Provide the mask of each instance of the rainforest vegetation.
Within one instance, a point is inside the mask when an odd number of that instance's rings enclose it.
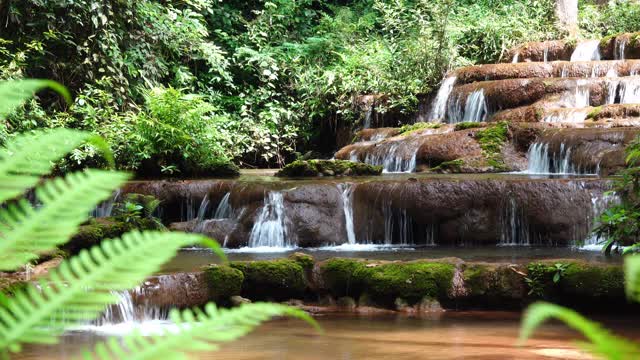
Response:
[[[563,37],[554,26],[552,0],[521,1],[416,0],[404,1],[372,0],[337,1],[283,0],[254,2],[198,0],[137,1],[129,0],[111,1],[93,0],[63,1],[23,0],[0,3],[0,79],[49,78],[70,88],[75,102],[67,104],[51,93],[43,92],[2,124],[0,135],[2,141],[19,132],[41,128],[65,127],[96,132],[105,137],[113,149],[118,167],[149,176],[188,176],[221,172],[234,173],[233,163],[242,166],[281,166],[311,150],[329,155],[333,150],[336,128],[355,126],[362,116],[354,107],[354,97],[363,94],[383,94],[387,99],[384,111],[410,113],[416,109],[420,96],[434,91],[447,70],[464,65],[497,62],[508,48],[520,42]],[[581,28],[585,35],[602,36],[638,28],[638,9],[626,1],[607,5],[604,10],[588,3],[581,4]],[[94,147],[87,145],[74,151],[61,165],[61,170],[102,163]]]

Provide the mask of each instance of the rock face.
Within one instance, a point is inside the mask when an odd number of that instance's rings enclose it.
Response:
[[[132,293],[134,306],[141,304],[163,308],[201,306],[211,300],[224,305],[262,300],[285,301],[293,305],[328,311],[372,312],[376,309],[390,309],[403,312],[437,312],[443,309],[492,309],[507,310],[518,309],[532,301],[542,299],[584,309],[622,311],[630,309],[624,293],[624,276],[621,264],[604,264],[558,259],[523,264],[467,262],[454,258],[435,260],[418,260],[407,262],[339,258],[317,261],[307,255],[292,258],[264,261],[234,262],[229,265],[211,265],[198,272],[163,275],[150,278]],[[553,281],[557,271],[559,263],[563,271],[558,280]]]
[[[229,212],[219,218],[214,218],[225,201],[209,202],[202,217],[171,224],[173,230],[202,232],[229,247],[260,246],[256,241],[272,235],[269,239],[283,242],[272,246],[292,246],[313,247],[344,244],[350,241],[360,243],[422,245],[485,245],[508,244],[569,245],[586,237],[597,213],[592,204],[611,186],[609,180],[591,179],[532,179],[513,177],[493,178],[485,176],[477,178],[418,177],[410,181],[399,179],[330,181],[324,180],[314,182],[307,180],[281,182],[247,183],[233,180],[221,185],[218,181],[209,181],[208,199],[228,197]],[[189,188],[184,184],[176,183],[165,186],[155,185],[146,187],[152,189],[161,187],[169,198],[183,207],[190,202],[201,208],[206,201],[194,202],[195,196],[186,196],[179,202],[176,195],[167,193],[170,186],[183,193]],[[194,192],[199,195],[207,185],[202,182],[193,182]],[[608,137],[598,133],[602,141],[618,141],[613,131]],[[548,136],[550,142],[557,141],[560,133]],[[580,143],[576,142],[576,156],[581,156]],[[279,205],[274,202],[275,194],[280,194]],[[600,167],[605,165],[606,153],[603,154]],[[264,228],[277,229],[271,232],[264,232]],[[278,229],[282,229],[284,235],[280,239]],[[570,133],[563,137],[570,143]]]

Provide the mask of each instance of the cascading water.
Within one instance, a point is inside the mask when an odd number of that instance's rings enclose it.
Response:
[[[563,109],[545,115],[542,120],[543,122],[554,123],[560,123],[571,122],[575,123],[579,122],[583,122],[586,118],[588,114],[588,109]]]
[[[134,302],[132,293],[129,291],[120,291],[113,293],[119,297],[119,303],[108,307],[105,311],[99,318],[92,322],[92,325],[99,326],[113,325],[122,323],[133,324],[139,324],[150,321],[168,320],[168,313],[167,309],[147,304],[137,305]],[[138,288],[131,291],[138,292],[142,291]]]
[[[529,227],[527,220],[514,198],[510,197],[508,203],[504,205],[500,217],[501,232],[498,245],[503,246],[529,246],[531,243]]]
[[[210,200],[209,202],[208,194],[206,194],[203,199],[198,210],[195,220],[196,220],[196,224],[194,230],[194,232],[198,233],[202,232],[206,214],[209,206]]]
[[[218,206],[214,214],[214,219],[223,219],[230,218],[232,213],[232,209],[229,202],[231,192],[227,192],[223,197],[218,205]]]
[[[614,49],[614,59],[617,60],[625,60],[625,50],[628,39],[624,38],[620,39],[616,38],[615,40]]]
[[[433,120],[442,119],[446,117],[447,104],[448,100],[453,88],[457,78],[456,76],[448,76],[443,80],[435,98],[432,103],[431,110],[429,116],[429,120]]]
[[[278,191],[270,191],[265,198],[263,207],[256,219],[249,237],[249,247],[254,248],[262,247],[279,248],[291,248],[293,244],[289,241],[288,236],[283,193]]]
[[[374,107],[373,105],[369,105],[365,113],[364,124],[363,126],[365,130],[371,127],[371,120],[373,113]]]
[[[620,99],[620,104],[627,104],[640,103],[640,78],[636,77],[629,78],[625,78],[621,79],[619,87]]]
[[[574,62],[577,61],[599,61],[601,57],[599,50],[599,40],[590,40],[588,41],[580,42],[576,47],[574,51],[571,56],[570,61]]]
[[[590,103],[590,94],[589,81],[581,79],[576,81],[576,85],[573,100],[573,107],[577,108],[581,108],[588,107]]]
[[[347,235],[348,243],[352,245],[356,243],[356,238],[354,229],[353,214],[353,195],[354,185],[347,183],[343,183],[338,185],[338,187],[341,192],[342,201],[343,209],[345,220],[345,226]]]
[[[519,52],[516,52],[513,57],[512,59],[512,63],[518,63],[519,59]]]
[[[413,221],[407,213],[407,209],[393,209],[390,202],[385,201],[383,204],[384,230],[384,245],[390,245],[394,244],[394,239],[397,234],[397,239],[396,244],[405,245],[410,245],[414,244]]]
[[[524,173],[531,174],[579,174],[580,172],[578,168],[571,163],[571,148],[561,144],[559,152],[555,153],[549,151],[549,144],[542,142],[532,143],[529,149],[527,157],[529,162],[527,171]]]
[[[365,157],[364,162],[371,165],[382,165],[384,173],[409,173],[415,171],[416,165],[418,148],[416,147],[409,149],[412,145],[407,142],[402,142],[398,141],[385,148],[385,150],[372,153],[368,153]],[[411,156],[406,156],[409,150],[411,151]]]
[[[114,206],[121,194],[121,190],[119,189],[115,191],[110,199],[101,203],[91,212],[91,216],[96,218],[100,218],[107,217],[111,216],[113,211]]]
[[[481,122],[485,120],[488,114],[488,112],[483,89],[479,89],[470,93],[466,99],[464,110],[462,110],[461,101],[459,97],[454,102],[453,99],[449,99],[448,104],[448,115],[447,120],[449,123],[470,122]]]

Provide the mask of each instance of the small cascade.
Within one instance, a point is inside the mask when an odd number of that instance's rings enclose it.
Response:
[[[373,104],[370,104],[365,112],[364,125],[363,124],[364,129],[367,129],[371,127],[371,121],[374,109],[374,108]]]
[[[576,47],[570,58],[570,62],[581,61],[599,61],[601,57],[599,49],[599,40],[590,40],[588,41],[580,42]]]
[[[523,210],[519,208],[515,199],[510,196],[508,203],[504,205],[500,217],[500,225],[501,231],[498,245],[503,246],[527,246],[531,245],[529,226]]]
[[[542,120],[543,122],[554,123],[560,123],[567,122],[571,123],[582,122],[586,119],[588,112],[586,109],[568,109],[566,110],[559,110],[545,115]]]
[[[625,60],[625,48],[628,40],[626,37],[620,38],[616,37],[614,47],[614,59],[617,60]]]
[[[390,202],[385,201],[383,204],[384,230],[384,244],[387,245],[397,244],[402,245],[410,245],[414,244],[413,221],[407,213],[407,209],[393,209]]]
[[[415,171],[418,147],[411,150],[413,155],[407,156],[408,147],[411,145],[407,143],[397,142],[380,151],[373,153],[367,153],[365,157],[364,162],[371,165],[379,165],[383,166],[383,173],[409,173]]]
[[[354,229],[353,214],[353,195],[354,185],[347,183],[342,183],[337,185],[341,192],[343,208],[345,219],[345,226],[347,235],[348,243],[351,244],[356,244],[356,238]]]
[[[188,195],[185,200],[181,202],[180,207],[180,221],[190,221],[196,218],[197,211],[194,207],[194,201],[191,195]]]
[[[573,100],[573,107],[577,108],[581,108],[588,107],[590,103],[590,94],[589,81],[581,79],[576,81],[576,86],[574,95]]]
[[[594,228],[598,225],[597,221],[607,208],[615,204],[619,203],[620,199],[618,195],[614,193],[605,193],[592,195],[591,200],[592,207],[591,208],[591,214],[592,228]],[[590,232],[586,239],[580,244],[584,248],[589,249],[600,250],[603,243],[606,240]]]
[[[457,78],[456,76],[448,76],[443,80],[435,98],[432,103],[431,110],[429,116],[429,120],[433,120],[442,119],[446,117],[447,104],[448,100],[453,88]]]
[[[636,77],[631,78],[623,78],[620,82],[619,90],[620,94],[620,103],[625,104],[640,103],[640,79]]]
[[[133,324],[138,324],[149,321],[168,320],[168,311],[160,307],[154,306],[148,304],[138,305],[134,303],[133,294],[129,291],[120,291],[113,293],[119,297],[119,301],[116,305],[109,306],[99,318],[92,322],[92,326],[106,326],[124,323]],[[140,287],[133,290],[133,292],[141,292]]]
[[[512,63],[518,63],[519,59],[519,54],[520,56],[519,52],[516,52],[513,57],[512,59]]]
[[[618,89],[620,82],[619,80],[607,79],[606,82],[607,95],[606,96],[606,104],[615,104],[616,102],[616,98],[618,91]]]
[[[543,53],[543,62],[546,63],[548,62],[548,58],[549,50],[548,46],[545,46]]]
[[[581,174],[580,170],[571,162],[571,147],[567,147],[564,143],[560,145],[560,150],[556,153],[549,151],[549,144],[542,142],[532,143],[529,149],[527,157],[529,162],[528,168],[525,173],[530,174],[561,174],[565,175],[574,174]]]
[[[196,216],[195,221],[196,219],[196,224],[194,230],[194,232],[198,233],[202,232],[206,214],[209,207],[209,203],[210,203],[208,196],[208,194],[206,194],[201,203]]]
[[[227,192],[223,197],[218,205],[218,206],[214,214],[214,219],[226,219],[231,217],[232,213],[232,209],[229,202],[231,192]]]
[[[121,194],[121,189],[117,189],[113,194],[111,198],[101,203],[91,212],[91,216],[95,218],[100,218],[107,217],[111,216],[115,205]]]
[[[284,248],[292,247],[292,245],[288,240],[288,236],[284,204],[284,197],[282,192],[276,191],[270,191],[266,197],[262,209],[256,219],[250,234],[249,243],[249,247],[255,248],[258,247]]]
[[[485,120],[488,114],[488,112],[483,89],[473,91],[468,96],[465,103],[464,112],[462,109],[459,98],[454,101],[450,99],[448,103],[448,117],[447,119],[449,123],[470,122],[481,122]]]

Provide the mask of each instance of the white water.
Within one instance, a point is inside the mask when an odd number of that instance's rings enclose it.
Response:
[[[395,245],[392,246],[388,245],[364,244],[344,244],[336,246],[328,246],[322,247],[305,249],[311,252],[316,251],[325,251],[348,252],[361,252],[384,251],[413,251],[416,249],[412,247],[399,246]]]
[[[196,224],[194,228],[194,232],[198,233],[202,232],[206,214],[209,206],[210,200],[209,202],[208,194],[206,194],[203,199],[198,210],[195,220],[196,220]]]
[[[371,165],[379,165],[383,166],[383,173],[407,173],[414,172],[416,167],[417,155],[418,148],[416,145],[412,151],[412,155],[407,157],[408,148],[412,145],[408,142],[397,141],[386,147],[374,152],[367,153],[365,157],[364,162]]]
[[[371,127],[371,120],[374,108],[372,103],[371,105],[369,105],[366,112],[365,111],[364,125],[364,129],[367,129]]]
[[[227,192],[223,197],[218,205],[214,215],[214,219],[225,219],[230,218],[232,213],[232,209],[230,205],[229,200],[231,193]]]
[[[503,206],[500,219],[501,229],[500,240],[498,244],[500,246],[527,246],[531,244],[530,237],[529,226],[522,210],[519,208],[515,199],[510,197],[508,203]]]
[[[571,163],[571,148],[561,144],[559,153],[549,153],[549,144],[542,142],[532,143],[529,149],[527,157],[528,159],[528,169],[523,173],[530,174],[539,174],[543,175],[554,174],[578,174],[580,173],[576,167]]]
[[[590,40],[588,41],[580,42],[576,47],[574,51],[571,56],[570,61],[596,61],[600,60],[599,44],[599,40]]]
[[[519,59],[519,52],[516,52],[512,59],[512,63],[518,63]]]
[[[485,120],[488,113],[483,89],[472,91],[466,98],[464,110],[462,109],[460,96],[456,99],[449,99],[448,104],[447,121],[448,123],[471,122],[480,122]]]
[[[620,103],[625,104],[640,103],[640,78],[636,77],[629,78],[622,78],[620,82],[619,88],[620,96]]]
[[[288,248],[293,246],[288,240],[283,193],[276,191],[270,191],[265,198],[263,206],[253,225],[249,240],[249,248],[256,248],[267,247],[272,248]]]
[[[431,110],[429,116],[429,120],[445,119],[447,107],[448,100],[453,88],[457,78],[456,76],[448,76],[443,80],[435,98],[432,103]]]
[[[625,60],[625,49],[627,41],[627,38],[622,38],[620,41],[617,37],[615,40],[614,51],[614,59],[617,60]]]
[[[589,81],[582,79],[576,81],[576,86],[573,99],[573,107],[577,108],[581,108],[588,107],[590,103],[590,94]]]
[[[115,191],[110,199],[101,203],[91,212],[91,216],[97,218],[108,217],[112,215],[113,210],[114,206],[121,194],[121,190],[119,189]]]
[[[619,195],[615,194],[603,193],[605,194],[600,194],[592,195],[591,200],[592,205],[591,220],[593,224],[592,228],[597,227],[597,220],[608,207],[617,203],[620,201]],[[590,233],[583,243],[580,249],[587,250],[595,250],[600,251],[604,242],[606,239],[601,238],[592,233]]]
[[[583,122],[586,118],[588,111],[587,109],[567,109],[565,110],[559,110],[545,115],[542,120],[543,122],[556,123],[568,123]]]
[[[347,183],[342,183],[337,186],[341,192],[342,201],[343,207],[343,211],[345,219],[345,225],[348,242],[351,245],[356,244],[356,238],[354,229],[353,216],[353,195],[354,185]]]

